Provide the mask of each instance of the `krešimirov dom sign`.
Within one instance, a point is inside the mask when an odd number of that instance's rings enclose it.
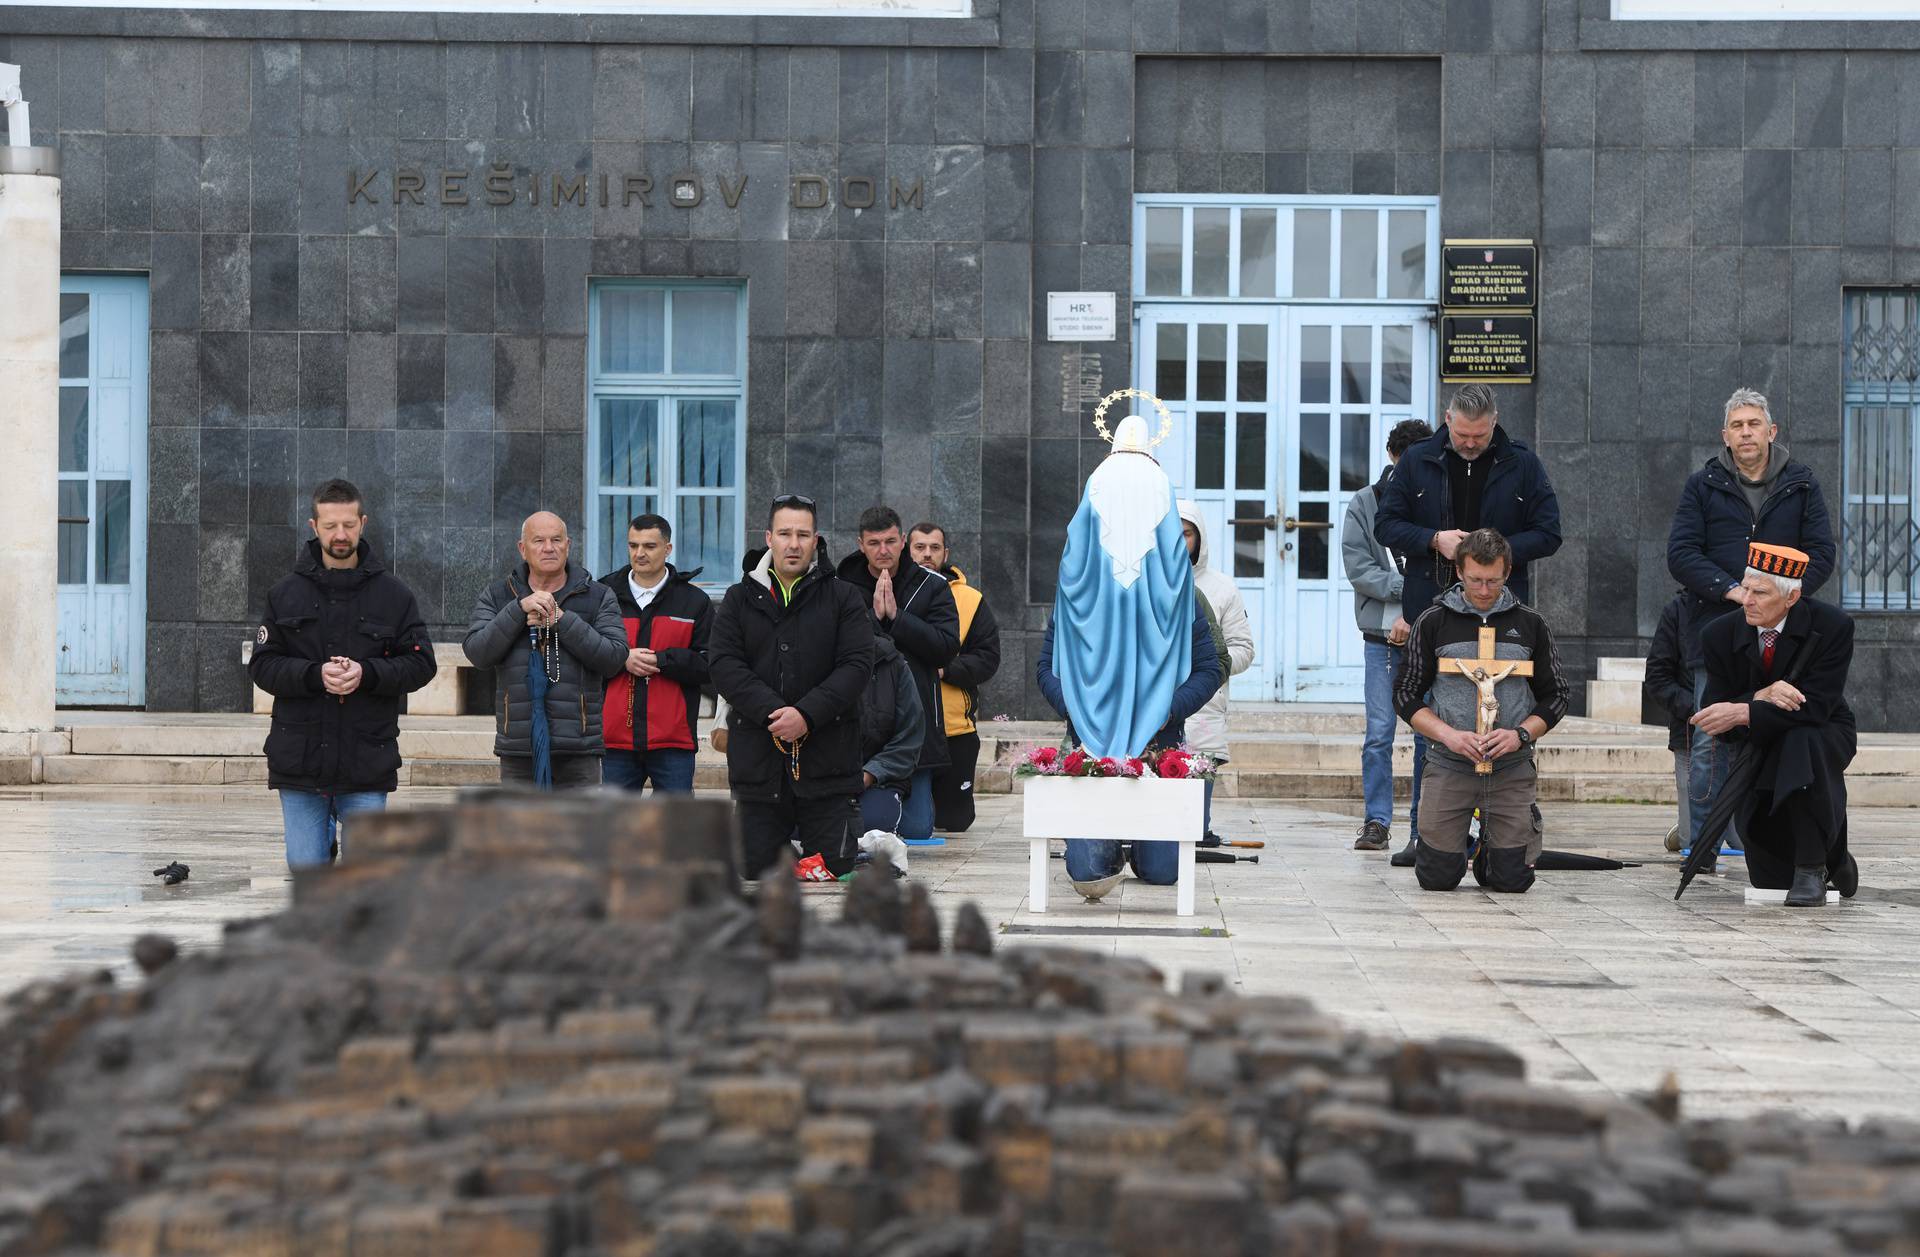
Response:
[[[516,171],[512,166],[496,165],[483,169],[393,170],[349,168],[346,173],[347,203],[464,205],[472,203],[505,206],[520,200],[546,206],[652,207],[656,194],[674,208],[693,209],[704,203],[708,192],[707,178],[696,171],[672,175],[664,189],[657,189],[651,175],[628,173]],[[788,200],[793,209],[876,208],[882,200],[881,181],[865,176],[841,176],[837,188],[826,176],[800,173],[789,178]],[[884,195],[887,209],[925,209],[924,179],[915,179],[910,185],[889,178]],[[728,208],[736,208],[747,187],[748,174],[713,176],[713,185]]]

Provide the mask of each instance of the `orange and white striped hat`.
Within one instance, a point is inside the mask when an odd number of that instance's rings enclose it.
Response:
[[[1804,576],[1810,561],[1809,555],[1797,549],[1756,542],[1752,542],[1749,547],[1748,566],[1766,574],[1797,580]]]

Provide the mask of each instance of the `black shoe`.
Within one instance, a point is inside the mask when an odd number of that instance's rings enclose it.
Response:
[[[1406,845],[1392,855],[1389,862],[1391,867],[1414,867],[1419,844],[1418,838],[1409,839]]]
[[[1822,906],[1826,901],[1826,870],[1821,865],[1796,866],[1792,883],[1785,899],[1785,906],[1792,907]]]
[[[1843,899],[1851,899],[1857,893],[1859,882],[1859,871],[1855,859],[1849,854],[1844,857],[1843,863],[1832,870],[1829,875],[1831,883]]]
[[[1220,835],[1209,830],[1204,833],[1202,840],[1197,845],[1203,848],[1217,848],[1221,846],[1223,841]]]
[[[1353,850],[1366,851],[1379,851],[1387,849],[1390,843],[1390,835],[1387,826],[1376,820],[1368,819],[1358,831],[1359,835],[1353,845]]]

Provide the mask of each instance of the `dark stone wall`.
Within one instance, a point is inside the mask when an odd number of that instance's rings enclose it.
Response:
[[[1786,438],[1837,500],[1842,286],[1920,282],[1920,31],[1914,23],[1620,23],[1596,0],[979,0],[971,20],[576,18],[0,8],[1,57],[23,63],[39,141],[66,153],[64,265],[152,275],[149,707],[240,710],[247,700],[237,646],[303,533],[305,487],[345,473],[370,492],[376,541],[417,591],[438,636],[457,637],[477,589],[507,561],[520,517],[542,505],[581,518],[587,277],[734,277],[749,285],[748,507],[783,488],[819,497],[836,552],[873,499],[948,523],[960,562],[996,603],[1007,649],[983,711],[1039,714],[1030,669],[1066,521],[1102,446],[1062,395],[1063,348],[1036,338],[1048,289],[1113,289],[1126,327],[1134,190],[1439,193],[1446,236],[1533,236],[1543,245],[1539,385],[1501,390],[1503,422],[1544,455],[1561,497],[1567,545],[1539,572],[1539,599],[1579,680],[1599,655],[1639,653],[1671,588],[1662,550],[1678,485],[1712,450],[1723,398],[1742,382],[1774,397]],[[700,209],[409,206],[346,204],[347,168],[483,169],[497,160],[529,172],[746,173],[750,187],[733,210],[710,187]],[[1863,616],[1855,677],[1900,674],[1920,626],[1913,617]],[[791,209],[788,176],[874,175],[882,209]],[[1859,707],[1866,727],[1913,727],[1920,711],[1902,686]],[[1095,349],[1106,388],[1131,381],[1125,340]],[[925,181],[925,209],[884,209],[888,178]]]

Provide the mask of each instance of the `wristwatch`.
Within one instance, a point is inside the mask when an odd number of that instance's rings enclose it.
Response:
[[[1532,734],[1523,726],[1517,726],[1515,730],[1520,743],[1521,749],[1526,749],[1532,746],[1535,740]]]

